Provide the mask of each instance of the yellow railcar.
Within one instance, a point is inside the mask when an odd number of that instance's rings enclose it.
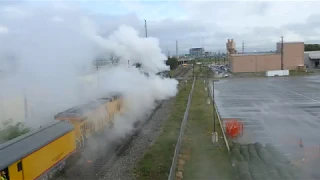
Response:
[[[102,131],[106,129],[107,127],[112,128],[114,123],[114,115],[122,113],[123,102],[122,97],[118,95],[114,95],[109,98],[102,98],[92,102],[78,106],[72,108],[57,114],[54,118],[58,120],[70,122],[74,126],[76,138],[77,146],[80,147],[85,147],[86,139],[89,138],[92,133]]]
[[[0,145],[0,170],[5,172],[8,180],[24,180],[47,179],[53,176],[54,173],[64,168],[66,159],[76,150],[74,129],[72,125],[68,123],[59,121],[54,121],[54,122],[46,126],[33,131],[12,140]]]

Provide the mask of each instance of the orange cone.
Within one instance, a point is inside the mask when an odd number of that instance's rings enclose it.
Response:
[[[302,147],[303,147],[302,138],[301,138],[299,142],[299,146]]]

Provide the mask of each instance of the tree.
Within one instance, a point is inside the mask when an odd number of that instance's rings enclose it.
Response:
[[[0,130],[0,142],[5,142],[13,139],[29,132],[30,132],[30,129],[24,126],[24,124],[20,122],[14,123],[12,119],[5,121],[2,124],[2,130]]]
[[[134,66],[139,69],[142,68],[142,63],[137,62],[139,63],[134,63]]]
[[[106,66],[108,62],[107,61],[106,59],[102,58],[96,58],[93,62],[93,66],[97,68],[95,69],[99,69],[101,67]]]
[[[307,51],[319,51],[320,49],[320,45],[318,44],[305,44],[304,46],[304,50]]]
[[[196,60],[191,60],[187,62],[189,63],[187,64],[191,64],[195,65],[196,64]]]
[[[166,65],[169,65],[171,70],[173,70],[177,68],[178,66],[178,59],[174,57],[170,58],[169,56],[167,62],[166,60]]]

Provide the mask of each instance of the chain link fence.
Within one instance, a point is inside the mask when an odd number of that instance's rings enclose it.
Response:
[[[191,90],[189,94],[186,110],[184,114],[184,116],[181,125],[180,132],[175,149],[173,158],[172,163],[170,170],[170,173],[168,177],[168,180],[174,180],[175,176],[176,168],[178,159],[180,152],[182,141],[184,134],[188,118],[188,115],[192,99],[193,92],[195,83],[195,79],[194,77]]]

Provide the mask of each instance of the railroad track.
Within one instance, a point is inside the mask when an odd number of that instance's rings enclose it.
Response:
[[[139,124],[137,129],[132,133],[132,135],[127,138],[124,142],[124,143],[119,146],[115,153],[109,160],[105,166],[107,166],[107,167],[111,165],[117,160],[119,156],[123,155],[131,143],[134,139],[135,137],[139,135],[142,129],[152,118],[157,111],[158,110],[162,107],[163,101],[161,101],[156,107],[150,115],[147,120]],[[104,176],[108,170],[109,169],[104,169],[106,170],[100,170],[99,173],[97,173],[95,178],[103,178]]]
[[[91,162],[87,162],[86,158],[80,162],[68,165],[71,166],[65,170],[65,173],[60,173],[56,176],[55,180],[91,179],[98,179],[103,178],[106,173],[108,172],[109,168],[104,167],[109,167],[119,159],[126,151],[132,142],[140,133],[143,127],[147,125],[153,117],[156,112],[161,108],[164,101],[159,101],[155,108],[146,120],[135,124],[135,129],[129,134],[119,143],[119,141],[115,142],[111,142],[111,148],[99,148],[99,154],[101,154],[99,157]],[[190,68],[185,68],[177,73],[175,77],[178,75],[182,78],[189,72]]]
[[[55,180],[66,180],[71,179],[69,180],[78,179],[96,179],[103,178],[105,173],[107,173],[108,169],[102,169],[107,166],[107,167],[111,165],[122,155],[123,155],[126,150],[133,140],[138,136],[142,129],[152,118],[157,111],[161,108],[163,101],[157,103],[155,108],[146,120],[140,123],[136,123],[135,128],[131,133],[127,135],[121,143],[117,142],[112,142],[110,146],[116,148],[106,148],[106,151],[102,152],[103,147],[98,153],[102,153],[96,160],[92,160],[92,162],[88,162],[87,160],[82,160],[82,162],[73,162],[69,164],[70,167],[66,169],[64,173],[60,173],[56,175]]]
[[[191,68],[189,67],[187,68],[182,68],[178,73],[173,76],[176,78],[181,78],[185,76],[189,71]]]

